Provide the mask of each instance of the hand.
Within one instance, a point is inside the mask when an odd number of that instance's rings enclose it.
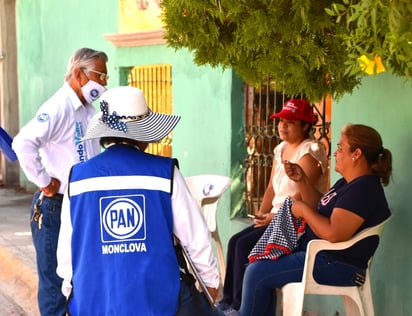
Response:
[[[285,172],[290,179],[296,182],[298,182],[302,180],[304,178],[305,174],[302,168],[298,164],[289,162],[285,160],[283,163],[284,165]]]
[[[274,215],[273,213],[267,213],[265,214],[258,214],[259,217],[255,217],[254,220],[255,228],[267,226],[271,221],[273,219]]]
[[[296,203],[297,201],[293,198],[292,197],[292,202],[291,207],[290,209],[292,214],[295,218],[299,218],[297,208],[297,203]]]
[[[308,207],[307,206],[303,201],[299,200],[291,200],[293,201],[292,205],[291,210],[292,213],[295,218],[303,218],[304,213],[304,209]]]
[[[58,179],[52,177],[50,182],[49,185],[40,189],[44,194],[46,197],[52,197],[57,193],[58,193],[61,183],[60,182]]]
[[[218,295],[218,289],[209,287],[207,287],[207,289],[213,300],[215,302]]]

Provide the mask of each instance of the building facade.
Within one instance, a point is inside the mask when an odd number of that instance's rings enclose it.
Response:
[[[44,0],[38,1],[0,0],[0,8],[6,4],[15,6],[15,33],[17,62],[14,69],[17,76],[18,105],[13,104],[17,109],[10,111],[12,105],[2,102],[1,122],[17,121],[20,128],[33,116],[39,106],[62,84],[67,62],[72,52],[79,47],[89,47],[104,51],[109,55],[108,69],[110,76],[108,87],[130,84],[130,71],[135,67],[166,65],[171,69],[170,76],[171,106],[173,113],[183,116],[171,138],[171,155],[179,160],[181,170],[184,176],[208,173],[228,175],[232,178],[231,190],[225,193],[219,205],[218,224],[224,248],[230,236],[252,222],[241,215],[245,213],[245,161],[247,154],[246,130],[247,90],[244,83],[232,70],[198,66],[193,63],[191,51],[170,49],[162,38],[162,30],[143,20],[144,14],[153,14],[149,7],[157,5],[157,1],[114,1]],[[412,201],[407,184],[412,173],[409,163],[412,144],[409,136],[412,132],[412,84],[386,73],[367,77],[359,89],[337,101],[332,100],[331,123],[331,152],[335,150],[341,127],[347,122],[371,125],[381,133],[385,147],[393,152],[393,180],[386,192],[394,215],[385,230],[372,271],[372,278],[376,315],[412,315],[412,302],[409,289],[412,285],[412,276],[409,267],[410,259],[407,243],[412,216],[409,207]],[[328,298],[309,298],[305,304],[305,308],[321,315],[331,315],[338,311],[343,314],[342,306],[339,300]],[[2,46],[6,36],[14,36],[4,28],[6,16],[0,14]],[[125,23],[127,9],[132,12],[138,10],[137,20]],[[29,190],[34,189],[20,171],[19,184]],[[334,160],[332,155],[331,164],[331,184],[340,176],[333,171]],[[11,128],[12,137],[17,133],[18,128]],[[8,76],[13,69],[8,68]]]

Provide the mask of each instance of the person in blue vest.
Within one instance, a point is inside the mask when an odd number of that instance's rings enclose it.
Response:
[[[175,115],[156,113],[149,108],[141,90],[127,85],[106,90],[100,98],[100,111],[90,120],[84,140],[99,139],[104,151],[86,162],[74,165],[70,173],[68,190],[63,199],[61,223],[57,253],[58,266],[57,273],[63,280],[62,292],[67,298],[67,307],[69,315],[160,315],[223,315],[212,307],[181,275],[174,244],[175,237],[187,251],[213,299],[218,295],[219,275],[208,228],[198,205],[189,192],[175,159],[149,154],[144,151],[149,143],[159,142],[172,131],[181,118]]]

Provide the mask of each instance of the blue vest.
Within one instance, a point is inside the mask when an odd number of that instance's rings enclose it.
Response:
[[[114,145],[88,161],[75,165],[71,173],[69,187],[71,218],[73,228],[72,241],[73,289],[69,304],[70,315],[114,315],[118,316],[147,315],[173,315],[177,312],[180,282],[178,265],[172,242],[173,224],[171,198],[175,161],[169,158],[151,155],[125,145]]]

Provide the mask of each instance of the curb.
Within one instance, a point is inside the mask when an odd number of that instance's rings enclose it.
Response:
[[[0,245],[0,256],[1,260],[0,279],[0,283],[5,291],[7,291],[7,295],[13,299],[27,314],[27,315],[34,316],[40,315],[38,308],[37,297],[37,288],[38,278],[35,272],[24,264],[17,257],[10,253],[7,249]]]

